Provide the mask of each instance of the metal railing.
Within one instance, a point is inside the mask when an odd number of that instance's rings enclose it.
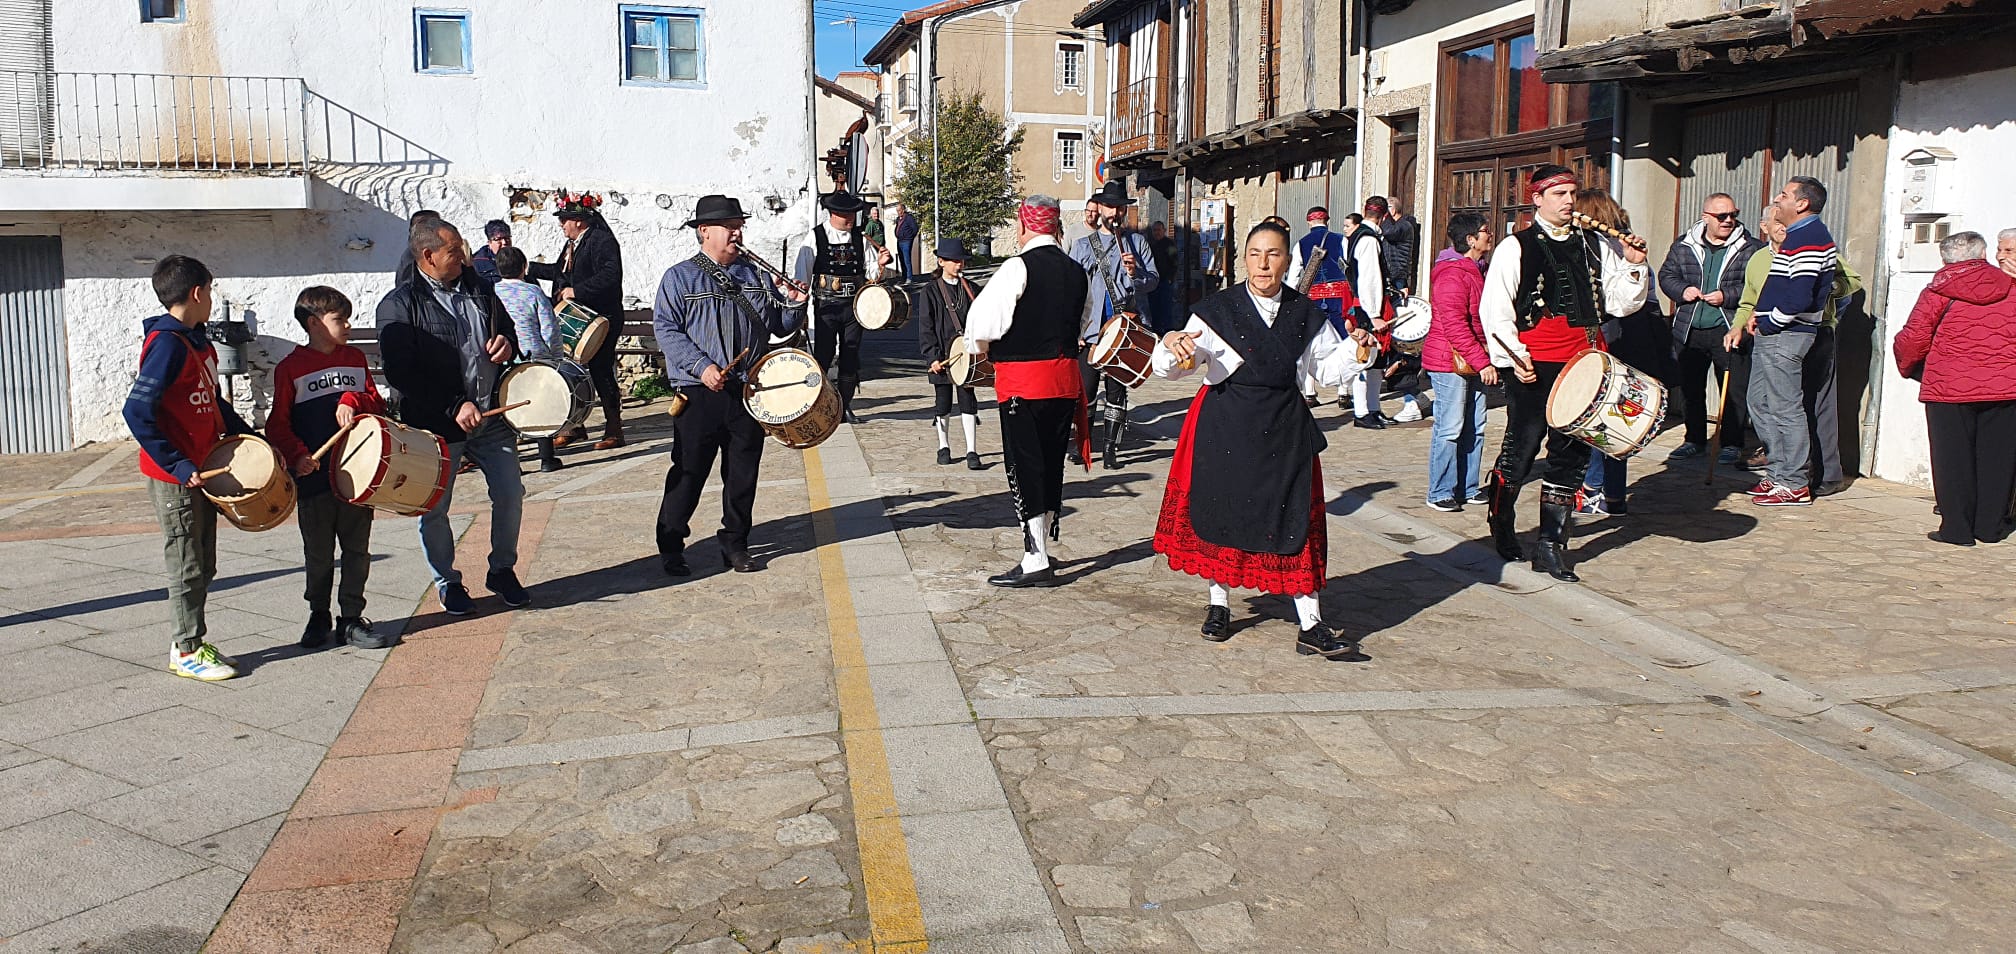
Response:
[[[1151,151],[1166,151],[1170,145],[1170,128],[1168,104],[1171,84],[1164,78],[1150,77],[1133,83],[1118,92],[1115,112],[1112,158],[1116,160]]]
[[[279,172],[305,173],[308,159],[304,129],[305,83],[301,78],[0,70],[0,169],[98,172],[102,171]]]

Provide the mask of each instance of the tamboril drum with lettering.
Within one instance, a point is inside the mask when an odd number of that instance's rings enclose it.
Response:
[[[1587,351],[1565,364],[1550,392],[1546,409],[1547,425],[1588,443],[1610,458],[1623,460],[1643,449],[1656,436],[1666,413],[1667,391],[1660,382],[1602,351]]]

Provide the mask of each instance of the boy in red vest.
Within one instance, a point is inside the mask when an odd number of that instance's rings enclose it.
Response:
[[[276,367],[274,400],[267,428],[268,438],[296,476],[299,497],[297,520],[303,540],[309,620],[299,643],[310,650],[323,646],[331,637],[330,592],[335,581],[337,548],[340,543],[342,575],[333,630],[338,639],[357,649],[384,649],[394,641],[373,631],[363,614],[371,558],[369,547],[373,511],[345,500],[332,492],[326,464],[318,464],[312,453],[360,414],[385,414],[384,404],[375,387],[364,354],[348,344],[353,304],[338,289],[315,285],[299,293],[294,314],[310,337],[307,346],[298,346]]]
[[[123,407],[123,417],[140,447],[140,471],[149,478],[149,493],[163,531],[173,638],[168,668],[177,675],[209,682],[237,676],[235,662],[206,641],[204,610],[208,587],[216,573],[216,509],[202,493],[198,465],[224,436],[253,431],[218,394],[215,352],[203,330],[213,303],[212,274],[202,263],[180,254],[164,257],[153,270],[152,285],[167,313],[147,319],[138,376]]]

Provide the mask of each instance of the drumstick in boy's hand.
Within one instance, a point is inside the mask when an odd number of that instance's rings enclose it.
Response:
[[[327,453],[333,449],[348,432],[355,420],[352,425],[346,425],[340,428],[318,449],[309,458],[319,463]]]
[[[200,480],[207,481],[228,474],[231,468],[227,466],[200,472],[196,475]]]
[[[533,402],[527,400],[489,410],[482,412],[481,416],[485,418],[493,417],[528,405]]]

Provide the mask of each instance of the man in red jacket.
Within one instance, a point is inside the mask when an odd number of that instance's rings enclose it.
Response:
[[[1946,264],[1920,296],[1893,349],[1899,373],[1920,382],[1920,398],[1926,409],[1933,484],[1941,518],[1941,527],[1929,535],[1931,540],[1962,546],[2002,540],[2010,531],[2005,523],[2016,475],[2016,279],[1986,259],[1986,241],[1976,232],[1952,234],[1940,244]]]

